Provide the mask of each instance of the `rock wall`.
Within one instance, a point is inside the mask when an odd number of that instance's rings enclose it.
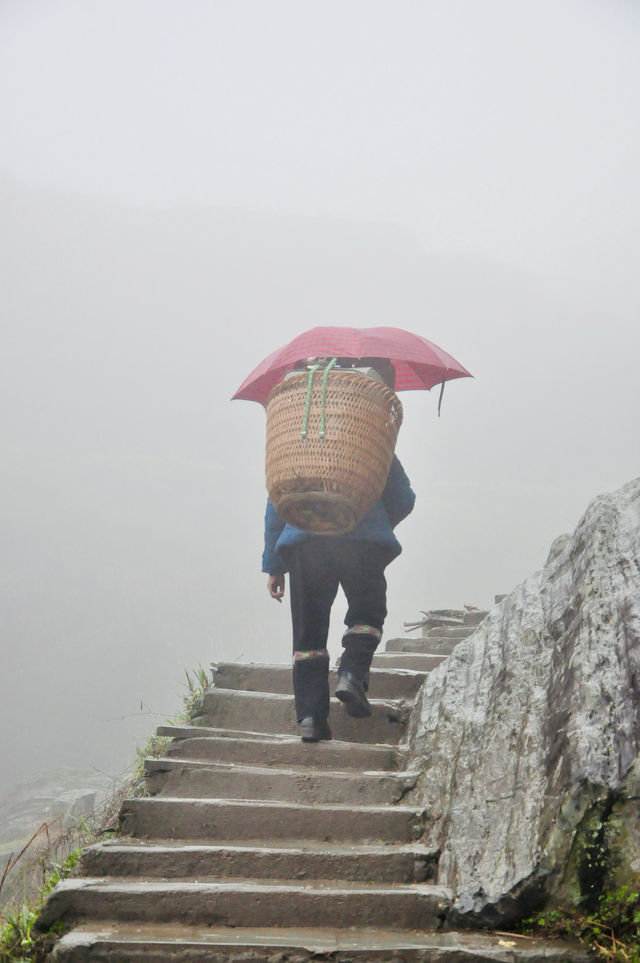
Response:
[[[423,772],[417,792],[431,819],[426,841],[441,849],[439,882],[454,889],[459,921],[505,923],[546,902],[594,899],[604,885],[637,876],[640,869],[640,764],[636,768],[640,731],[640,478],[612,494],[600,496],[591,504],[573,534],[555,540],[544,568],[515,589],[427,680],[412,723],[412,750]]]

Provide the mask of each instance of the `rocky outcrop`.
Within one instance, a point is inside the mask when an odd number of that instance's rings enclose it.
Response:
[[[440,849],[439,882],[454,891],[457,918],[490,923],[506,922],[546,902],[596,898],[603,885],[637,877],[640,867],[640,770],[637,763],[640,728],[640,478],[615,493],[598,497],[590,506],[573,534],[555,540],[544,568],[512,591],[427,679],[412,724],[413,767],[424,768],[415,799],[425,805],[432,819],[425,842]]]

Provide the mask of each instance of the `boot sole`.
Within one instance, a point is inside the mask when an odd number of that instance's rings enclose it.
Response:
[[[342,702],[348,715],[355,718],[361,718],[370,717],[372,714],[371,708],[365,696],[359,694],[350,687],[347,686],[343,687],[338,686],[335,692],[336,698]]]
[[[328,731],[323,734],[315,733],[305,733],[301,734],[301,741],[307,743],[315,743],[321,741],[329,741],[332,739],[332,735],[330,731]]]

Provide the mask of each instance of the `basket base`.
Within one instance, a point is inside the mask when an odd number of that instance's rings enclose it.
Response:
[[[276,509],[281,518],[295,527],[314,534],[344,534],[356,527],[361,517],[355,510],[353,500],[344,495],[333,492],[293,492],[280,495],[277,500]]]

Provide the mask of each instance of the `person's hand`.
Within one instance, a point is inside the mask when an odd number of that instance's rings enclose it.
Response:
[[[284,574],[278,574],[276,575],[270,575],[268,579],[267,589],[271,597],[281,603],[285,590],[285,578]]]

